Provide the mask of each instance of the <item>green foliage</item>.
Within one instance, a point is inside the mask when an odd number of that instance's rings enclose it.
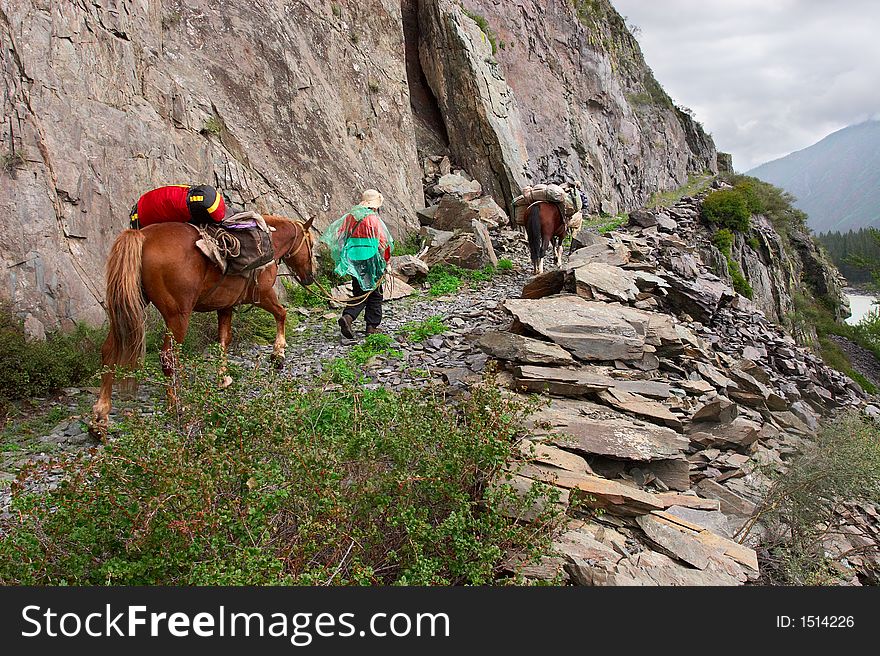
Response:
[[[750,212],[745,198],[735,189],[724,189],[714,191],[707,195],[702,206],[702,215],[705,221],[709,223],[741,232],[747,232],[750,226]]]
[[[841,530],[844,522],[838,514],[842,501],[880,503],[880,430],[877,425],[853,412],[838,417],[823,427],[815,442],[810,444],[790,462],[786,472],[777,476],[757,514],[767,531],[764,543],[770,554],[764,570],[773,582],[798,585],[811,585],[834,582],[829,576],[828,562],[823,543],[826,538]]]
[[[773,185],[752,177],[738,174],[728,174],[721,176],[723,180],[734,186],[734,191],[743,199],[749,212],[763,214],[768,217],[777,232],[785,239],[792,228],[804,233],[809,233],[806,214],[792,206],[795,200],[792,195]]]
[[[339,4],[337,3],[333,3],[331,7],[333,16],[337,18],[340,18],[342,14],[342,10]]]
[[[368,84],[368,87],[371,93],[375,94],[379,92],[381,88],[379,83],[376,79],[371,79]]]
[[[419,342],[423,341],[429,337],[444,333],[449,328],[442,322],[442,317],[438,315],[434,315],[423,321],[419,322],[409,322],[403,325],[400,331],[402,335],[412,342]]]
[[[599,234],[606,234],[628,223],[630,216],[626,213],[621,213],[613,216],[608,214],[602,214],[598,216],[586,217],[582,228],[595,228]]]
[[[761,246],[759,239],[755,236],[751,234],[746,241],[747,245],[748,245],[756,252],[760,250]]]
[[[494,276],[496,269],[490,265],[478,270],[471,270],[448,264],[440,264],[431,268],[426,279],[430,286],[429,295],[433,297],[458,293],[464,281],[472,283],[486,282]]]
[[[880,232],[875,228],[863,228],[857,231],[827,233],[819,235],[818,239],[826,249],[830,258],[851,285],[872,285],[877,288],[880,281]]]
[[[496,35],[492,31],[486,18],[481,15],[463,8],[463,13],[476,23],[490,44],[493,57],[496,54],[498,47]]]
[[[205,121],[201,131],[204,134],[210,134],[218,136],[222,133],[224,127],[222,122],[219,118],[212,116]]]
[[[381,333],[376,333],[367,336],[363,342],[353,347],[348,356],[352,363],[358,366],[363,366],[373,358],[382,355],[388,357],[401,358],[403,354],[401,351],[391,348],[393,341],[392,336]]]
[[[847,375],[859,384],[868,394],[877,393],[876,386],[854,369],[848,357],[838,344],[829,338],[832,334],[843,337],[870,351],[880,360],[880,320],[875,314],[869,313],[858,325],[854,326],[836,321],[832,310],[827,304],[816,301],[807,289],[794,294],[794,312],[788,319],[795,333],[805,333],[811,328],[815,329],[819,342],[811,346],[827,365]]]
[[[734,242],[734,236],[730,229],[726,228],[720,228],[712,237],[712,243],[717,247],[720,252],[729,257],[731,253],[731,249]]]
[[[498,259],[497,271],[509,271],[513,270],[513,262],[508,259]]]
[[[743,274],[737,262],[728,255],[727,260],[728,268],[735,291],[748,299],[753,299],[753,289]]]
[[[424,243],[423,237],[417,233],[412,233],[407,235],[402,239],[394,242],[393,256],[408,255],[418,255],[422,250]]]
[[[81,324],[70,333],[56,332],[48,334],[45,342],[28,340],[25,335],[22,322],[8,308],[0,306],[0,408],[12,400],[41,396],[64,387],[81,385],[88,382],[100,367],[100,348],[106,334],[103,329],[94,329]]]
[[[598,232],[603,235],[613,231],[628,223],[629,219],[629,215],[626,213],[622,213],[608,219],[602,224],[598,226]]]
[[[350,385],[303,392],[302,381],[276,376],[270,371],[245,371],[242,380],[223,392],[215,388],[216,362],[187,361],[179,390],[182,402],[175,412],[126,418],[111,442],[84,461],[58,461],[65,483],[44,495],[18,492],[0,530],[0,584],[115,585],[242,585],[487,584],[495,581],[509,552],[521,552],[535,558],[549,549],[551,531],[560,520],[553,493],[538,484],[522,499],[505,483],[504,468],[516,454],[514,440],[530,407],[501,395],[493,385],[475,386],[470,396],[455,404],[438,389],[369,391]],[[533,506],[547,508],[528,526],[514,520]]]

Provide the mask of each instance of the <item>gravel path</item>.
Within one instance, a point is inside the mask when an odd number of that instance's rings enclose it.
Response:
[[[365,370],[368,380],[365,386],[401,389],[441,381],[455,387],[463,386],[465,380],[482,374],[488,358],[472,342],[487,330],[508,327],[511,319],[500,306],[503,299],[519,296],[530,269],[525,241],[516,233],[508,232],[498,245],[498,256],[514,261],[513,270],[497,272],[488,282],[465,284],[456,296],[430,297],[425,290],[415,296],[384,303],[382,330],[393,338],[391,348],[401,353],[401,357],[378,356],[369,362]],[[69,388],[56,398],[42,400],[43,409],[53,408],[42,420],[19,425],[19,431],[10,438],[7,430],[7,450],[0,451],[0,519],[11,501],[11,485],[23,467],[39,467],[40,476],[29,479],[28,489],[42,492],[57,484],[60,470],[51,463],[59,458],[72,457],[100,445],[88,434],[86,421],[97,390],[93,388]],[[353,347],[363,341],[363,317],[355,323],[356,341],[341,338],[336,320],[340,311],[327,308],[310,308],[295,327],[288,329],[284,375],[308,381],[321,374],[327,361],[348,355]],[[114,410],[111,414],[111,422],[123,412],[149,412],[164,400],[164,391],[160,386],[141,384],[135,399],[121,399],[118,388],[114,390]],[[407,323],[424,321],[439,316],[448,330],[417,343],[407,340],[400,331]],[[230,362],[245,366],[271,354],[271,346],[251,346],[230,355]]]

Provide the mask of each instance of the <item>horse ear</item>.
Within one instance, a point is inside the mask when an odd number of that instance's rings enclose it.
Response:
[[[308,231],[311,227],[316,217],[312,216],[305,222],[304,226],[304,230]]]

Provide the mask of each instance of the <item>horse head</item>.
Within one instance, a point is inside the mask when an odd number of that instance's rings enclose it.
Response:
[[[289,222],[295,227],[290,240],[290,244],[280,259],[288,266],[302,285],[309,285],[314,282],[317,269],[314,238],[310,231],[314,220],[313,216],[304,223],[297,221]]]

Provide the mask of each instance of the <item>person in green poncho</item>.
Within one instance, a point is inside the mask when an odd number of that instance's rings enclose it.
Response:
[[[360,303],[346,307],[338,322],[342,336],[354,340],[353,323],[365,309],[366,335],[377,333],[382,319],[382,306],[383,298],[381,281],[391,256],[393,241],[389,231],[379,216],[379,209],[384,201],[382,194],[372,188],[363,192],[361,201],[346,214],[333,222],[321,236],[320,241],[328,245],[335,264],[335,274],[342,276],[351,275],[354,298],[366,296]]]

